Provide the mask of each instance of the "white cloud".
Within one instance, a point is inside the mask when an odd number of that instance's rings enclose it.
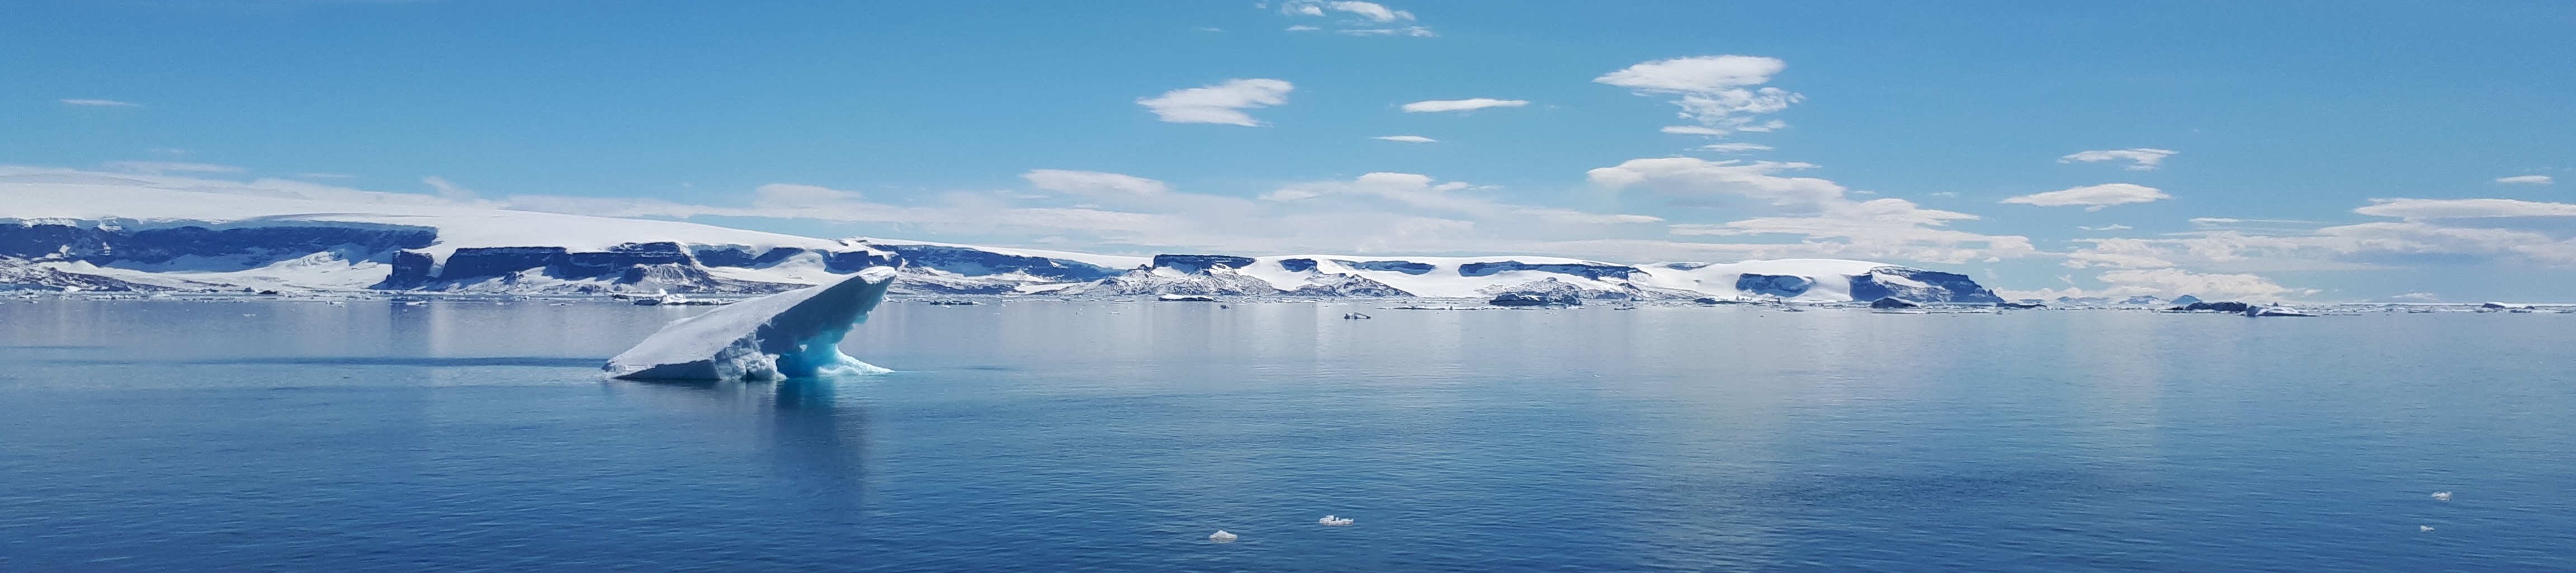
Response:
[[[1437,35],[1424,26],[1400,24],[1415,21],[1416,17],[1410,12],[1391,8],[1378,3],[1361,1],[1333,1],[1295,0],[1280,4],[1280,13],[1294,17],[1327,17],[1337,12],[1348,17],[1334,23],[1334,32],[1352,35],[1367,35],[1430,37]],[[1305,25],[1290,26],[1289,31],[1319,31],[1325,28]]]
[[[1785,127],[1786,123],[1775,120],[1758,124],[1753,116],[1780,111],[1801,100],[1804,96],[1773,87],[1751,88],[1768,82],[1771,76],[1785,69],[1785,62],[1774,58],[1734,55],[1677,58],[1645,62],[1595,78],[1594,82],[1630,88],[1642,95],[1659,94],[1680,95],[1673,103],[1681,107],[1680,117],[1694,120],[1700,125],[1665,127],[1662,132],[1703,135],[1722,135],[1736,131],[1770,131]]]
[[[296,177],[327,179],[343,179],[354,178],[356,175],[336,173],[297,173]]]
[[[1371,139],[1401,142],[1416,143],[1433,143],[1439,141],[1432,138],[1415,135],[1396,135],[1392,136],[1382,136],[1372,137]]]
[[[1136,102],[1157,114],[1161,121],[1175,123],[1207,123],[1246,126],[1264,125],[1240,110],[1286,104],[1287,94],[1295,88],[1290,82],[1275,79],[1257,78],[1253,79],[1234,79],[1218,84],[1203,87],[1174,90],[1152,98],[1141,98]]]
[[[2139,171],[2154,170],[2160,166],[2162,161],[2167,157],[2178,154],[2178,151],[2150,148],[2131,148],[2118,150],[2090,150],[2064,156],[2059,159],[2059,163],[2115,161],[2129,161],[2133,163],[2125,169]]]
[[[1337,30],[1337,32],[1350,35],[1365,36],[1399,36],[1426,37],[1437,37],[1436,33],[1425,27],[1419,26],[1406,26],[1404,27],[1355,29],[1349,29]]]
[[[1803,236],[1794,252],[1804,256],[1891,257],[1925,261],[1951,262],[2038,254],[2026,237],[1985,235],[1943,228],[1951,221],[1978,219],[1975,215],[1922,208],[1908,200],[1888,198],[1854,202],[1841,185],[1819,178],[1777,176],[1778,172],[1815,167],[1804,163],[1718,161],[1677,157],[1628,160],[1617,166],[1594,169],[1586,174],[1593,184],[1607,188],[1641,188],[1671,197],[1685,204],[1704,204],[1781,213],[1719,224],[1671,224],[1669,233],[1686,236],[1742,236],[1776,234]],[[1772,244],[1768,252],[1793,251]]]
[[[1414,102],[1403,105],[1401,109],[1405,112],[1414,113],[1460,111],[1470,111],[1479,109],[1526,106],[1529,102],[1525,100],[1508,100],[1488,98],[1471,98],[1459,100],[1430,100]]]
[[[1334,1],[1326,4],[1334,10],[1360,15],[1374,22],[1383,23],[1391,23],[1400,19],[1409,21],[1415,19],[1413,15],[1408,12],[1393,10],[1377,3],[1358,1]]]
[[[2209,230],[2148,239],[2089,239],[2090,246],[2068,252],[2065,264],[2070,267],[2153,268],[2171,267],[2285,271],[2377,269],[2393,266],[2499,261],[2562,267],[2576,266],[2576,238],[2567,237],[2567,226],[2534,218],[2576,217],[2576,205],[2500,199],[2382,199],[2354,210],[2358,214],[2402,219],[2320,227],[2312,222],[2289,220],[2197,218],[2190,221]]]
[[[2105,207],[2114,205],[2151,202],[2172,197],[2157,189],[2140,185],[2120,183],[2098,185],[2074,187],[2068,189],[2007,198],[2000,202],[2010,204],[2025,204],[2039,206],[2086,206],[2087,211],[2098,211]]]
[[[2418,220],[2520,217],[2557,217],[2576,216],[2576,204],[2493,198],[2459,199],[2400,199],[2372,199],[2374,204],[2354,209],[2357,214]]]
[[[440,196],[453,200],[470,200],[478,196],[475,191],[458,186],[441,177],[435,176],[427,176],[422,179],[423,183],[435,189]]]
[[[1785,70],[1785,63],[1777,58],[1733,55],[1676,58],[1645,62],[1595,78],[1594,82],[1636,89],[1670,93],[1712,93],[1767,83],[1771,76]]]
[[[2093,231],[2128,230],[2133,228],[2129,226],[2120,224],[2112,224],[2098,227],[2079,226],[2078,229],[2082,230]]]
[[[1737,153],[1749,151],[1763,151],[1774,150],[1771,146],[1759,144],[1738,142],[1711,144],[1700,146],[1696,149],[1725,153]]]
[[[72,98],[58,100],[64,104],[77,106],[98,107],[143,107],[139,104],[115,100],[99,99],[84,99]]]
[[[2289,298],[2314,294],[2316,290],[2285,287],[2259,275],[2239,273],[2201,273],[2173,268],[2111,270],[2095,278],[2106,284],[2105,288],[2090,290],[2079,288],[2024,290],[2005,290],[1998,293],[2007,298],[2026,298],[2049,299],[2059,297],[2095,297],[2122,298],[2134,296],[2154,296],[2168,298],[2190,295],[2207,300],[2242,300],[2260,302],[2276,302]]]
[[[1071,170],[1039,169],[1023,174],[1023,178],[1039,189],[1087,195],[1111,193],[1139,196],[1158,195],[1170,191],[1169,185],[1162,181],[1114,173]]]
[[[241,167],[200,163],[149,161],[111,161],[102,163],[105,167],[120,171],[139,173],[160,174],[171,172],[223,173],[238,173],[247,171]]]
[[[2546,185],[2554,183],[2553,177],[2543,175],[2525,175],[2521,176],[2502,177],[2493,180],[2498,183],[2511,184]]]

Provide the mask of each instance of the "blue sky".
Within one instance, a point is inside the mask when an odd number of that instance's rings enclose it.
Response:
[[[2020,295],[2213,295],[2321,300],[2576,299],[2576,196],[2576,4],[2549,2],[1728,3],[1306,2],[958,3],[330,2],[0,1],[0,163],[422,193],[519,209],[663,217],[826,237],[859,235],[1106,252],[1553,254],[1628,262],[1821,256],[1880,260],[1961,272]]]

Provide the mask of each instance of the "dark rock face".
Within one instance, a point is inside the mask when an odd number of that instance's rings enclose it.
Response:
[[[1363,277],[1346,274],[1336,274],[1319,278],[1286,293],[1290,296],[1390,297],[1411,297],[1412,293]]]
[[[113,227],[80,227],[56,224],[0,224],[0,255],[35,260],[83,261],[102,266],[118,263],[162,264],[181,257],[232,258],[248,268],[325,251],[338,251],[363,260],[392,250],[425,247],[436,241],[435,228],[386,225],[365,226],[289,225],[214,229],[201,226],[130,230]]]
[[[1580,305],[1588,293],[1579,287],[1552,278],[1548,278],[1499,289],[1489,289],[1483,292],[1496,295],[1495,301],[1501,301],[1509,297],[1514,301],[1523,300],[1516,297],[1529,297],[1541,302],[1537,304]],[[1495,302],[1507,306],[1513,305]]]
[[[1870,304],[1871,308],[1882,309],[1898,309],[1917,308],[1923,305],[1917,303],[1893,297],[1881,297]]]
[[[2168,310],[2181,311],[2212,311],[2234,313],[2244,313],[2251,306],[2241,302],[2225,301],[2219,302],[2197,302],[2182,306],[2173,307]]]
[[[1496,296],[1488,303],[1496,306],[1544,306],[1550,304],[1546,298],[1534,294],[1509,293]]]
[[[1890,266],[1873,269],[1871,273],[1852,277],[1850,293],[1854,300],[1872,300],[1891,297],[1899,297],[1917,302],[1995,303],[2004,302],[2001,298],[1964,275]],[[1877,279],[1881,275],[1894,276],[1930,285],[1926,287],[1884,283]]]
[[[1313,270],[1317,265],[1316,261],[1312,259],[1302,258],[1281,259],[1280,263],[1283,269],[1292,272],[1305,272]]]
[[[1255,263],[1255,259],[1245,257],[1218,255],[1156,255],[1152,260],[1152,266],[1173,269],[1185,272],[1196,272],[1220,266],[1236,269],[1246,268]]]
[[[1435,264],[1405,261],[1358,261],[1336,260],[1335,262],[1354,269],[1380,271],[1391,271],[1414,275],[1420,275],[1425,274],[1435,269]]]
[[[1011,255],[961,247],[930,245],[893,244],[874,247],[893,251],[897,256],[859,265],[848,271],[840,270],[836,260],[833,272],[851,272],[869,266],[888,266],[893,265],[924,266],[961,275],[976,276],[995,274],[1020,273],[1067,282],[1096,280],[1118,275],[1123,271],[1075,261],[1033,256]],[[1252,259],[1227,256],[1248,266]],[[1161,264],[1161,257],[1157,257],[1157,266]]]
[[[1529,270],[1573,275],[1593,279],[1612,277],[1624,279],[1642,271],[1633,267],[1616,265],[1571,263],[1531,264],[1513,261],[1467,263],[1459,266],[1460,276],[1474,277],[1487,276],[1506,271]]]
[[[1995,305],[2001,308],[2020,309],[2027,309],[2044,308],[2045,304],[2035,303],[2026,303],[2002,302]]]
[[[0,291],[21,290],[63,290],[127,292],[172,290],[167,287],[131,282],[100,276],[63,272],[51,269],[28,266],[26,260],[0,256]]]
[[[544,277],[566,280],[602,280],[612,286],[628,286],[624,290],[666,290],[680,292],[772,292],[796,286],[723,280],[710,275],[677,242],[625,243],[599,252],[571,252],[561,247],[498,247],[457,249],[443,265],[435,265],[428,254],[410,251],[396,252],[392,257],[392,269],[386,280],[370,288],[392,290],[439,288],[496,279],[514,284],[520,273],[538,269]]]
[[[1797,297],[1813,287],[1814,280],[1798,276],[1749,274],[1740,275],[1735,285],[1736,290],[1752,293],[1786,297]]]

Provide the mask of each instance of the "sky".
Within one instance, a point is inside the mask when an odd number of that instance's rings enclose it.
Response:
[[[620,1],[0,0],[0,165],[412,193],[505,208],[697,222],[820,237],[864,236],[1107,253],[1558,255],[1627,263],[1817,257],[1865,259],[1966,274],[2013,297],[2157,295],[2324,301],[2576,301],[2576,24],[2576,2],[1415,2],[1290,1],[681,3]]]

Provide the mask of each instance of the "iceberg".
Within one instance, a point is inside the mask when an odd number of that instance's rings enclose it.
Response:
[[[881,302],[897,274],[895,267],[866,268],[834,283],[800,289],[734,303],[700,315],[674,321],[630,349],[609,360],[603,367],[614,378],[676,380],[772,380],[846,374],[870,374],[890,372],[843,354],[837,344]]]

